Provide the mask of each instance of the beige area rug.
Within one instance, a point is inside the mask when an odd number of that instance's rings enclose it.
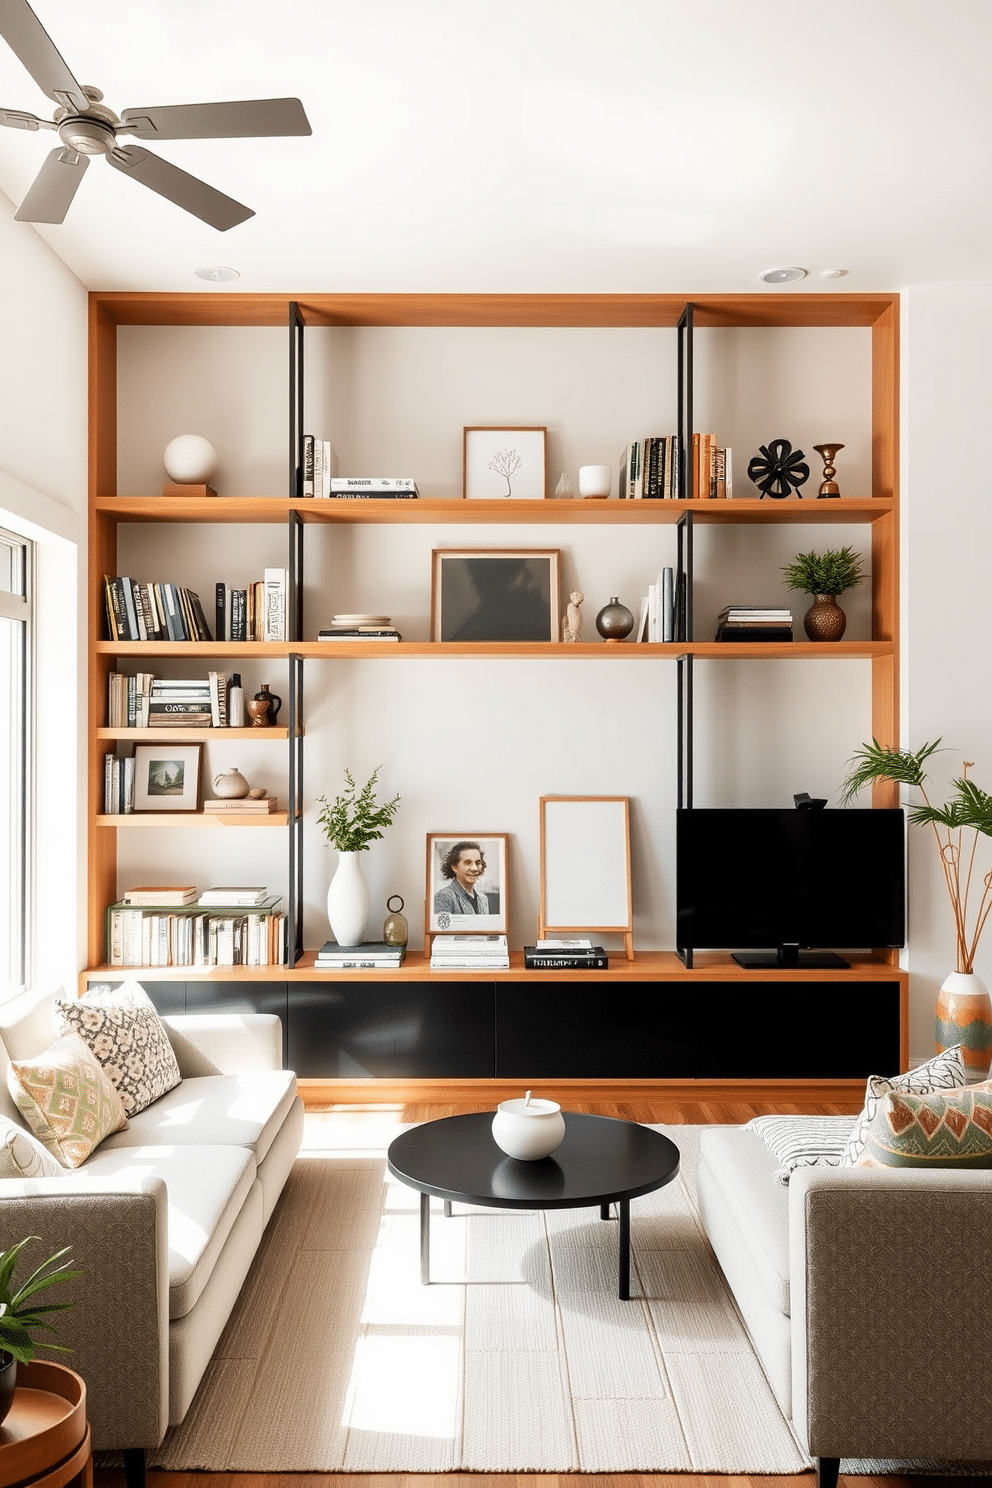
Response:
[[[389,1115],[355,1112],[308,1116],[305,1143],[237,1306],[185,1422],[170,1432],[150,1462],[171,1470],[364,1472],[517,1471],[797,1473],[808,1466],[777,1406],[699,1225],[693,1195],[699,1128],[668,1128],[684,1155],[680,1179],[631,1205],[633,1301],[616,1297],[617,1224],[600,1221],[598,1209],[529,1213],[455,1207],[451,1219],[431,1211],[431,1286],[419,1281],[419,1194],[389,1178],[384,1149],[402,1127]]]

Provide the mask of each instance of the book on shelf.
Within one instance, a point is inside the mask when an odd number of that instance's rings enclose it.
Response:
[[[232,814],[265,815],[278,812],[278,798],[267,796],[260,799],[247,798],[206,800],[202,803],[204,812],[219,814]]]
[[[524,965],[526,969],[607,969],[609,964],[608,955],[601,946],[594,946],[587,949],[570,949],[566,946],[557,949],[524,945]]]
[[[104,757],[104,812],[108,815],[128,814],[134,812],[134,756],[120,757],[113,753],[107,753]]]
[[[782,607],[755,605],[729,604],[719,612],[718,619],[722,622],[740,622],[753,623],[761,621],[769,621],[792,624],[794,615],[789,608]]]
[[[264,571],[264,603],[263,640],[268,641],[285,641],[287,637],[287,600],[288,574],[286,568],[266,567]]]
[[[356,946],[347,947],[328,940],[322,945],[315,958],[315,969],[322,970],[368,968],[388,968],[401,966],[405,953],[405,947],[396,947],[384,942],[363,942]]]
[[[749,643],[754,642],[791,642],[793,638],[792,626],[776,625],[754,625],[738,624],[736,625],[720,625],[717,630],[715,641],[722,642]]]
[[[257,907],[264,904],[278,902],[279,896],[271,896],[265,886],[214,886],[200,894],[198,902],[201,906],[239,907],[244,906]]]
[[[414,478],[386,477],[331,477],[326,495],[330,497],[339,497],[387,499],[389,498],[416,499],[420,494]]]
[[[396,628],[365,626],[349,628],[334,626],[318,630],[318,640],[364,640],[399,641],[403,638]]]
[[[287,965],[287,933],[285,912],[259,909],[216,914],[192,909],[130,906],[123,903],[109,906],[107,913],[107,957],[109,965],[130,967],[181,966]]]
[[[301,452],[300,495],[305,498],[312,498],[314,494],[314,436],[310,434],[304,434]]]
[[[155,906],[174,906],[195,903],[198,892],[196,886],[137,886],[125,891],[122,896],[122,904],[130,906],[150,905]]]
[[[632,441],[626,446],[620,458],[618,492],[619,499],[675,499],[679,493],[678,436],[651,436],[644,439]]]
[[[465,969],[509,969],[509,957],[506,934],[438,934],[433,936],[431,947],[431,964],[432,968]]]

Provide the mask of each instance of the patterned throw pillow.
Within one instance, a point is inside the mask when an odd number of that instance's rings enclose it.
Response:
[[[839,1166],[853,1126],[853,1118],[848,1116],[837,1117],[792,1115],[778,1116],[755,1117],[746,1123],[746,1128],[755,1132],[783,1166],[773,1175],[778,1183],[788,1184],[792,1170],[813,1166]]]
[[[890,1079],[878,1076],[870,1076],[867,1083],[865,1102],[844,1152],[841,1166],[856,1166],[864,1149],[869,1129],[882,1098],[891,1091],[916,1094],[928,1094],[935,1091],[958,1089],[966,1085],[966,1075],[960,1045],[954,1045],[915,1069]]]
[[[0,1178],[34,1178],[63,1176],[66,1170],[32,1135],[6,1117],[0,1115]]]
[[[127,1119],[120,1096],[84,1042],[75,1033],[66,1034],[42,1054],[30,1060],[12,1061],[8,1068],[8,1089],[23,1117],[44,1146],[65,1167],[78,1168],[108,1134],[127,1128]]]
[[[987,1084],[955,1091],[921,1095],[889,1091],[879,1104],[869,1130],[864,1151],[856,1164],[860,1167],[910,1167],[983,1169],[992,1168],[992,1087]]]
[[[181,1082],[181,1077],[177,1061],[165,1027],[143,989],[125,987],[120,990],[87,994],[82,999],[59,999],[54,1007],[60,1032],[74,1031],[83,1039],[117,1089],[128,1116],[138,1113]]]

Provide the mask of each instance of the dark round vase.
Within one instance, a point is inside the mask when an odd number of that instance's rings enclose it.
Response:
[[[0,1350],[0,1424],[5,1419],[12,1405],[15,1391],[17,1374],[17,1361],[8,1353]]]
[[[596,618],[596,628],[606,641],[622,642],[633,629],[634,618],[630,610],[614,596],[610,600],[609,604],[599,611]]]
[[[846,627],[846,615],[838,604],[835,596],[829,595],[814,596],[814,602],[804,617],[804,627],[807,637],[813,642],[835,642],[841,640]]]

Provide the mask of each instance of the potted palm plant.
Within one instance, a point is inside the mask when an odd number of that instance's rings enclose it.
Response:
[[[387,802],[377,804],[375,790],[381,764],[374,771],[360,792],[350,770],[345,769],[346,789],[331,801],[324,796],[317,798],[322,807],[318,819],[329,841],[339,852],[338,866],[328,888],[327,911],[332,932],[338,945],[351,946],[360,944],[369,913],[370,899],[368,887],[361,870],[359,854],[368,849],[372,841],[382,838],[384,828],[390,824],[399,808],[399,794]]]
[[[936,1036],[938,1050],[960,1042],[968,1077],[979,1079],[988,1073],[992,1048],[992,998],[973,969],[979,941],[992,908],[992,870],[983,873],[978,866],[979,840],[992,837],[992,797],[967,777],[973,762],[964,760],[961,775],[955,781],[947,801],[935,805],[927,794],[925,762],[940,748],[940,738],[914,751],[884,748],[875,740],[856,751],[841,793],[845,805],[865,786],[881,780],[916,788],[923,802],[910,808],[909,823],[931,827],[948,893],[955,926],[955,969],[943,982],[937,1001]]]
[[[69,1254],[69,1247],[63,1248],[47,1258],[19,1285],[15,1285],[13,1274],[27,1245],[40,1237],[30,1235],[0,1254],[0,1423],[10,1408],[15,1388],[17,1363],[30,1363],[39,1347],[61,1352],[70,1352],[61,1344],[34,1340],[33,1334],[41,1330],[58,1337],[47,1315],[72,1307],[70,1302],[51,1302],[39,1304],[36,1300],[38,1294],[49,1287],[78,1277],[81,1273],[63,1259]]]
[[[837,602],[837,595],[859,584],[864,577],[861,567],[861,556],[847,546],[839,550],[829,550],[823,553],[800,553],[792,563],[783,567],[787,587],[813,596],[814,602],[804,617],[804,628],[810,641],[837,641],[842,638],[846,625],[846,615]]]

